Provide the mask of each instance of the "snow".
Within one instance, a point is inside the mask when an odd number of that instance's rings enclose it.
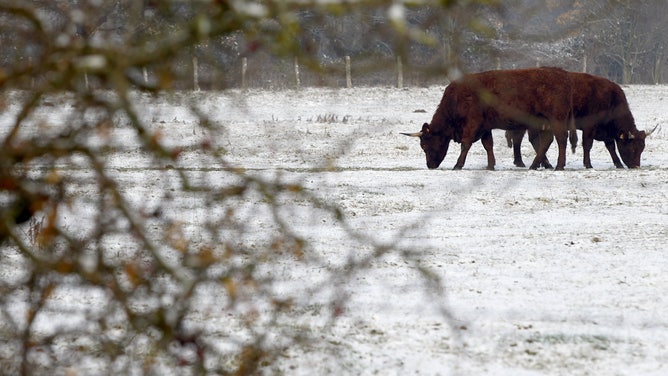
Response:
[[[581,148],[567,156],[566,171],[528,170],[512,166],[512,150],[506,147],[502,131],[494,131],[497,171],[487,171],[485,153],[479,142],[471,148],[463,171],[452,171],[460,146],[453,144],[439,170],[428,170],[418,141],[398,133],[419,130],[422,122],[428,122],[441,97],[444,87],[396,89],[391,88],[309,89],[275,92],[258,90],[192,94],[215,128],[215,143],[232,165],[245,168],[249,174],[301,183],[318,198],[341,207],[351,227],[410,252],[409,261],[392,252],[376,260],[367,272],[352,276],[338,291],[349,297],[342,315],[332,325],[320,326],[317,308],[302,325],[305,330],[321,331],[311,350],[293,349],[276,364],[287,374],[480,375],[662,375],[668,373],[668,273],[668,189],[668,114],[664,113],[667,86],[624,86],[638,129],[660,128],[648,139],[639,170],[616,170],[602,143],[596,141],[592,154],[593,170],[583,169]],[[348,257],[362,257],[368,249],[353,249],[327,216],[301,211],[297,202],[289,223],[312,243],[319,257],[339,265]],[[165,143],[186,148],[204,137],[193,125],[196,120],[180,99],[160,100],[143,98],[142,118],[160,130]],[[131,183],[125,194],[144,209],[155,206],[161,197],[152,193],[156,186],[167,187],[170,181],[152,182],[152,165],[125,143],[126,151],[108,160],[109,168]],[[318,280],[319,270],[297,271],[289,265],[276,265],[287,273],[285,288]],[[181,204],[166,216],[185,210],[180,219],[192,227],[212,209]],[[193,153],[184,152],[178,166],[196,171],[217,166]],[[251,217],[249,241],[266,236],[261,213],[241,213]],[[445,290],[429,288],[417,269],[422,266],[442,279]],[[212,331],[230,324],[211,311],[200,318]],[[200,176],[214,183],[227,177],[221,171]],[[525,162],[534,156],[527,141],[522,145]],[[556,146],[547,155],[556,162]],[[125,140],[121,134],[109,143]],[[0,123],[4,129],[8,123],[6,116]]]

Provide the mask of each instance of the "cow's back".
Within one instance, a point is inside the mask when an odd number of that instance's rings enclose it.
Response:
[[[448,85],[430,124],[433,131],[446,133],[456,141],[460,142],[465,133],[471,131],[465,123],[480,123],[484,129],[503,128],[522,128],[528,126],[542,126],[546,119],[565,123],[570,115],[572,103],[572,88],[570,79],[566,71],[558,68],[544,68],[542,69],[524,69],[480,72],[466,75],[460,79],[452,82]]]
[[[489,71],[470,75],[465,82],[470,82],[469,86],[481,88],[484,103],[486,93],[492,97],[487,99],[487,103],[491,103],[496,109],[502,108],[500,116],[513,118],[519,116],[513,111],[518,111],[520,116],[524,115],[561,121],[565,121],[570,114],[572,102],[572,84],[567,72],[558,68],[545,68],[543,69],[525,69],[501,71]],[[494,101],[498,101],[500,105],[494,106]]]
[[[625,94],[619,85],[605,78],[585,73],[569,72],[573,86],[573,108],[577,129],[591,126],[605,128],[598,131],[605,131],[616,132],[622,130],[635,130],[635,125]]]

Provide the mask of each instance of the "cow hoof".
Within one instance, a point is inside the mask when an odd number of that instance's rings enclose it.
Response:
[[[558,166],[553,170],[558,171],[564,171],[564,167],[562,166]]]
[[[453,170],[462,170],[462,166],[455,166],[454,165]]]
[[[514,164],[516,167],[520,167],[523,168],[527,166],[522,162],[521,161],[519,162],[514,162]]]
[[[488,165],[487,170],[492,171],[496,170],[495,169],[495,167],[493,166],[489,166]]]
[[[591,165],[585,165],[585,168],[587,169],[591,169],[594,167]]]

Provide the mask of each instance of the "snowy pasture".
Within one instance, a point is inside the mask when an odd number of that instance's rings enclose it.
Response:
[[[298,182],[324,201],[341,207],[349,224],[380,242],[394,243],[416,252],[422,266],[442,278],[446,290],[437,297],[427,294],[414,266],[392,255],[376,260],[368,272],[348,282],[349,301],[338,321],[316,336],[322,339],[309,353],[288,352],[277,364],[286,374],[479,375],[662,375],[668,373],[668,148],[668,86],[632,86],[624,88],[639,129],[660,128],[648,139],[639,170],[616,169],[601,142],[595,142],[592,152],[593,170],[583,169],[581,148],[567,156],[566,171],[530,170],[514,167],[502,131],[495,131],[496,171],[485,171],[486,157],[480,142],[472,147],[463,171],[452,171],[460,146],[453,143],[440,169],[428,170],[417,140],[398,134],[403,131],[416,131],[432,117],[444,87],[412,88],[303,89],[296,91],[233,91],[192,94],[222,136],[216,140],[227,160],[255,175]],[[177,167],[201,173],[210,172],[208,179],[220,178],[211,162],[187,152],[187,144],[197,141],[193,115],[176,99],[167,101],[145,98],[138,102],[144,120],[159,129],[165,142],[185,149]],[[108,165],[125,184],[124,192],[138,205],[148,206],[160,197],[151,197],[153,167],[133,148],[126,148],[109,158]],[[296,209],[293,224],[333,264],[355,252],[326,218],[301,217]],[[180,220],[193,226],[209,209],[180,202]],[[296,283],[307,283],[320,272],[314,269],[285,277]],[[225,324],[223,318],[203,315],[213,328]],[[265,230],[260,218],[249,226],[260,237]],[[525,162],[534,157],[527,141],[522,145]],[[556,146],[552,147],[547,156],[556,162]],[[438,310],[445,305],[448,315]]]

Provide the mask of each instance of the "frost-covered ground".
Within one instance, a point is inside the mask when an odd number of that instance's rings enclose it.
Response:
[[[229,155],[241,165],[267,170],[284,169],[348,211],[355,225],[379,236],[389,237],[406,227],[415,227],[398,241],[403,245],[426,249],[421,260],[445,279],[448,304],[461,330],[455,335],[427,303],[414,272],[390,260],[380,263],[358,283],[348,315],[327,336],[340,353],[340,363],[333,365],[297,357],[291,362],[303,373],[398,374],[614,374],[631,375],[668,373],[668,276],[665,272],[668,260],[668,116],[664,112],[668,86],[635,86],[625,88],[639,129],[662,126],[648,141],[640,170],[616,170],[601,142],[594,145],[593,171],[582,168],[582,151],[569,155],[566,172],[530,171],[513,167],[511,150],[506,147],[502,132],[495,133],[497,172],[484,171],[486,160],[482,145],[474,145],[463,171],[451,171],[460,147],[453,145],[440,170],[428,171],[418,141],[397,134],[401,131],[415,131],[430,119],[444,88],[321,90],[275,93],[253,92],[245,97],[245,111],[233,110],[219,117],[231,122]],[[335,172],[313,173],[308,170],[312,165],[336,165]],[[336,240],[323,231],[317,241],[336,247]],[[524,157],[529,160],[534,154],[525,144]],[[235,107],[222,101],[216,103],[219,109]],[[556,161],[556,150],[553,146],[549,158]]]
[[[502,131],[495,131],[497,171],[485,171],[486,157],[481,144],[473,145],[463,171],[452,171],[460,146],[454,143],[439,170],[428,170],[417,140],[399,135],[400,131],[418,131],[423,122],[429,122],[444,88],[375,89],[311,89],[277,92],[257,91],[196,94],[213,123],[225,128],[220,144],[228,160],[252,173],[301,182],[318,196],[343,208],[351,225],[383,241],[391,241],[420,252],[421,264],[443,278],[447,290],[442,298],[453,318],[446,322],[412,266],[393,256],[378,260],[367,274],[355,277],[348,289],[352,294],[345,313],[329,331],[318,334],[324,341],[311,353],[290,353],[279,361],[288,374],[479,375],[663,375],[668,373],[668,177],[668,115],[664,111],[668,93],[667,86],[633,86],[624,88],[639,129],[660,128],[648,139],[639,170],[616,170],[601,142],[596,142],[592,154],[593,171],[583,169],[581,148],[567,156],[566,172],[514,168]],[[199,135],[193,133],[194,118],[176,101],[147,103],[141,115],[161,129],[165,140],[174,145],[190,142]],[[327,257],[337,260],[351,252],[338,230],[330,227],[326,218],[296,218],[294,223]],[[147,166],[142,156],[130,149],[110,162],[110,167],[128,168],[126,179],[137,184],[126,189],[139,203],[150,190],[140,170]],[[215,167],[185,152],[180,167]],[[523,150],[525,161],[534,157],[527,142]],[[206,208],[192,208],[194,215],[206,215]],[[556,162],[556,147],[547,155]],[[294,279],[310,278],[308,272]]]

